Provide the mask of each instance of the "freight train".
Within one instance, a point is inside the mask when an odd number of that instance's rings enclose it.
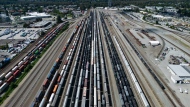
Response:
[[[62,50],[61,54],[59,56],[56,60],[54,64],[48,74],[46,79],[45,79],[42,87],[37,94],[35,100],[32,102],[31,107],[35,107],[37,106],[42,107],[46,106],[47,107],[55,107],[57,106],[57,102],[59,98],[63,85],[64,79],[66,78],[66,74],[68,70],[68,66],[70,65],[71,59],[73,57],[74,53],[76,50],[76,46],[79,40],[78,38],[78,31],[81,32],[82,26],[80,25],[84,23],[84,20],[82,20],[76,27],[73,31],[72,35],[71,36],[68,40],[66,44]],[[63,63],[64,63],[63,68],[62,67],[60,74],[57,70],[61,63],[61,61],[67,50],[70,44],[72,45],[72,46],[68,54],[68,56]],[[74,40],[73,44],[71,44],[71,42],[76,34],[77,34],[77,35]]]
[[[24,68],[35,59],[37,55],[36,54],[44,49],[47,43],[52,40],[63,26],[69,22],[65,22],[60,24],[55,27],[38,42],[32,51],[31,51],[20,61],[7,73],[5,73],[1,74],[0,79],[2,80],[0,80],[2,85],[0,87],[0,93],[1,93],[8,87],[11,82],[13,82],[13,80],[17,78],[22,71],[23,73]]]

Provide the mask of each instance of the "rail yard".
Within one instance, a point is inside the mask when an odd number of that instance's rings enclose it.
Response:
[[[128,15],[123,13],[101,9],[91,9],[86,15],[76,19],[74,23],[70,24],[67,30],[60,34],[44,54],[10,95],[3,103],[1,106],[6,107],[93,107],[173,107],[186,107],[188,104],[188,88],[189,88],[188,84],[181,84],[189,81],[185,80],[180,82],[180,86],[176,86],[170,79],[171,73],[167,71],[168,58],[179,59],[179,57],[171,56],[172,55],[170,51],[178,50],[178,54],[183,55],[189,61],[188,46],[184,47],[179,42],[175,44],[171,42],[176,35],[171,39],[167,36],[162,36],[155,26],[148,25],[141,21],[135,20]],[[0,76],[0,94],[3,95],[11,85],[16,81],[28,64],[32,64],[37,57],[38,59],[38,53],[42,52],[48,44],[68,22],[63,22],[50,30],[43,38],[39,38],[36,42],[32,43],[23,53],[17,55],[15,59],[9,64],[5,68],[1,69]],[[179,87],[181,92],[181,87],[186,90],[183,94],[178,91]],[[183,96],[185,96],[186,100],[179,100]],[[188,63],[183,63],[180,65],[188,65]],[[168,35],[173,32],[167,31]],[[159,30],[164,31],[164,29],[159,28]]]

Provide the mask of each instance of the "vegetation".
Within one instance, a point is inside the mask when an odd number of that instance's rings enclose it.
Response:
[[[53,43],[56,39],[57,38],[59,37],[61,33],[67,29],[68,29],[69,25],[70,24],[66,24],[60,31],[58,34],[59,35],[52,39],[48,44],[38,56],[32,63],[28,64],[26,68],[24,69],[22,73],[19,77],[15,82],[11,82],[10,87],[9,85],[8,89],[2,97],[0,97],[0,105],[4,103],[3,102],[7,99],[6,98],[10,97],[9,96],[18,85],[24,78],[28,73],[35,65],[38,61],[48,49]]]
[[[56,20],[58,25],[60,23],[64,21],[61,20],[61,18],[58,14],[57,18],[58,19]]]
[[[5,50],[6,50],[10,47],[8,47],[8,43],[5,44],[7,45],[4,45],[0,46],[0,49]]]
[[[190,17],[190,8],[180,8],[178,11],[179,14],[183,16],[187,16]]]
[[[29,28],[30,26],[30,24],[24,23],[23,26],[25,28]]]

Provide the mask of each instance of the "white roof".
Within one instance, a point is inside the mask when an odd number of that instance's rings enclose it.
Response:
[[[181,65],[168,65],[168,66],[174,73],[180,77],[185,77],[183,76],[187,77],[190,77],[190,73],[184,69]]]
[[[159,41],[148,41],[151,43],[159,43]]]
[[[35,16],[51,16],[45,13],[32,12],[31,13],[27,13],[28,15]]]
[[[154,15],[153,13],[152,17],[156,18],[169,19],[172,17],[165,17],[161,15]]]
[[[175,80],[181,80],[183,79],[178,76],[176,75],[171,75],[171,77]]]
[[[22,16],[21,19],[26,19],[39,18],[49,17],[52,16],[45,13],[41,13],[33,12],[31,13],[26,13],[30,16]]]
[[[32,18],[36,18],[36,16],[22,16],[21,19],[27,19]]]
[[[163,16],[161,15],[152,15],[152,17],[163,18]]]

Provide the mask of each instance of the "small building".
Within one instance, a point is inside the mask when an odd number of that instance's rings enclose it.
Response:
[[[152,19],[154,20],[166,22],[171,22],[172,21],[172,17],[165,17],[161,15],[153,15],[155,14],[151,15]]]
[[[151,46],[155,46],[160,45],[160,42],[158,41],[149,41],[149,43]]]
[[[180,83],[180,81],[189,80],[190,80],[190,69],[189,71],[188,66],[174,65],[168,65],[167,68],[171,74],[172,74],[171,79],[174,83]]]
[[[154,6],[145,6],[145,8],[147,11],[154,12],[156,11],[156,7]]]
[[[178,10],[179,9],[177,9],[173,7],[164,7],[165,12],[172,14],[176,14]]]

